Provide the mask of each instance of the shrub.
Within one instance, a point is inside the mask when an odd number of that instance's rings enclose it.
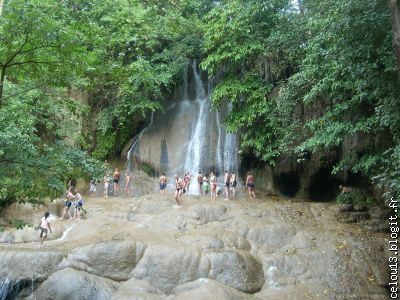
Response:
[[[362,204],[371,205],[376,203],[375,199],[362,193],[355,191],[354,192],[344,193],[340,193],[336,198],[336,202],[340,204]]]

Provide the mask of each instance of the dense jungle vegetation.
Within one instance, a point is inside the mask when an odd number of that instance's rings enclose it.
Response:
[[[272,165],[283,155],[295,155],[301,163],[310,153],[335,151],[344,143],[351,144],[340,160],[332,169],[333,173],[346,169],[365,176],[375,183],[384,187],[386,198],[400,195],[400,28],[399,3],[395,0],[297,0],[228,0],[224,1],[196,0],[64,0],[2,0],[0,8],[0,172],[0,207],[15,201],[38,202],[61,195],[68,177],[85,177],[102,171],[101,162],[119,152],[149,112],[162,109],[163,100],[181,80],[183,67],[195,58],[201,59],[201,69],[220,79],[211,98],[216,109],[221,101],[232,101],[234,109],[225,122],[229,131],[241,133],[243,152]]]

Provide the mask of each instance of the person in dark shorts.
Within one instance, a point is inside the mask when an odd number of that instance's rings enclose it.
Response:
[[[82,197],[80,193],[77,190],[75,193],[76,202],[73,204],[75,204],[75,208],[74,217],[72,218],[80,219],[81,215],[81,211],[83,207],[84,202]]]
[[[119,188],[120,173],[118,169],[119,168],[116,168],[113,174],[113,190],[114,196],[118,196]]]
[[[234,173],[232,173],[230,179],[230,189],[232,193],[234,198],[236,197],[236,191],[235,189],[237,185],[236,176]]]
[[[175,199],[178,205],[177,207],[180,208],[181,206],[181,198],[183,193],[184,187],[184,183],[182,179],[177,175],[175,175],[175,184],[176,182],[175,191]]]
[[[41,243],[40,245],[42,245],[44,240],[47,236],[48,234],[48,229],[52,234],[52,231],[50,225],[50,224],[47,219],[49,217],[49,213],[47,211],[44,216],[45,217],[42,217],[40,222],[38,226],[38,229],[42,230],[41,231],[40,235]]]
[[[254,176],[249,173],[248,174],[246,180],[246,185],[248,189],[249,196],[255,198],[254,185],[255,181]]]
[[[58,219],[60,220],[64,219],[65,216],[68,212],[69,218],[70,219],[72,219],[72,217],[69,211],[69,210],[72,205],[72,201],[75,197],[72,192],[70,188],[67,192],[66,199],[64,203],[64,209],[62,217]]]
[[[167,176],[166,178],[165,173],[162,173],[162,174],[159,179],[159,183],[160,191],[161,194],[165,193],[165,192],[167,185]]]
[[[230,174],[226,169],[224,177],[224,181],[225,197],[226,197],[225,200],[229,200],[229,196],[230,180]]]

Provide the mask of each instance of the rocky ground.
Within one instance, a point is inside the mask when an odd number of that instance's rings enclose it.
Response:
[[[388,270],[387,263],[387,234],[368,231],[363,227],[338,221],[337,215],[340,209],[336,204],[296,202],[270,197],[253,200],[242,197],[227,202],[220,198],[212,203],[208,197],[185,196],[183,208],[174,208],[173,195],[150,194],[132,199],[112,197],[87,199],[86,206],[88,213],[84,219],[58,221],[54,216],[51,224],[55,233],[39,248],[38,232],[29,227],[23,230],[7,230],[0,233],[0,299],[132,299],[368,299],[387,299]],[[29,206],[10,207],[2,216],[23,217],[36,224],[45,209],[32,210]],[[61,203],[55,203],[46,208],[55,215],[61,213]]]

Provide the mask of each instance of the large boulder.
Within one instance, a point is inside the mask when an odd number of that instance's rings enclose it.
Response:
[[[246,251],[240,251],[231,249],[233,250],[227,250],[215,252],[210,252],[206,253],[207,258],[211,261],[211,269],[208,277],[246,293],[254,293],[260,290],[264,284],[264,275],[261,263],[256,260],[251,254]]]
[[[255,297],[241,292],[231,287],[222,284],[214,280],[202,278],[198,279],[198,280],[186,283],[175,288],[174,294],[169,296],[168,299],[173,300],[184,300],[188,299],[195,300],[238,300],[255,299]]]
[[[207,277],[210,267],[210,263],[197,249],[185,246],[181,244],[169,243],[171,244],[159,244],[151,246],[147,248],[143,257],[132,274],[134,278],[147,280],[150,284],[165,293],[169,294],[177,285],[203,277]]]
[[[58,265],[63,258],[63,254],[58,252],[48,251],[32,251],[20,250],[6,251],[2,250],[0,253],[0,299],[12,299],[17,297],[24,288],[28,287],[34,288],[56,270]]]
[[[139,280],[133,278],[121,284],[118,290],[113,295],[112,300],[130,300],[134,299],[149,300],[160,300],[165,299],[165,295],[164,295],[157,289],[150,285],[147,281]]]
[[[100,276],[112,279],[118,281],[126,280],[130,278],[130,274],[143,255],[146,247],[145,243],[130,241],[132,240],[123,240],[121,241],[110,241],[97,243],[88,245],[74,249],[62,263],[62,267],[70,267]]]
[[[247,240],[254,243],[259,246],[274,249],[280,248],[289,243],[292,237],[296,234],[296,230],[294,226],[289,224],[283,223],[275,223],[273,224],[263,225],[252,227],[247,234]]]
[[[106,300],[110,299],[113,293],[119,286],[119,284],[109,279],[104,278],[84,272],[79,271],[69,268],[54,273],[44,282],[37,289],[28,299],[36,299],[51,300],[55,299],[62,300],[82,300],[87,299]]]
[[[201,203],[199,204],[195,204],[189,207],[187,214],[189,216],[193,219],[198,220],[200,224],[205,224],[211,222],[220,221],[227,210],[226,206],[219,204],[215,204]]]

